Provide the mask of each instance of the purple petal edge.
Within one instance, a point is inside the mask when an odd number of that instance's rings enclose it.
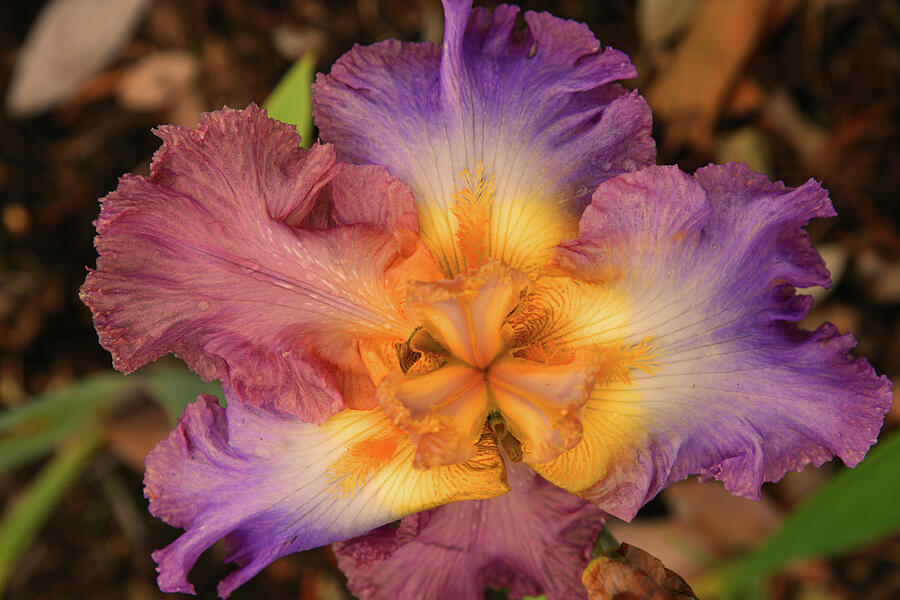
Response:
[[[673,167],[654,167],[601,184],[582,220],[579,239],[560,246],[556,261],[576,277],[621,288],[642,318],[628,329],[627,340],[658,339],[660,368],[656,374],[640,373],[627,389],[642,410],[635,439],[621,440],[619,463],[581,494],[612,514],[627,519],[665,487],[692,474],[721,481],[731,493],[757,499],[761,484],[810,464],[819,465],[837,455],[850,467],[856,465],[875,441],[892,400],[890,380],[877,374],[867,361],[850,356],[856,340],[827,324],[810,333],[796,327],[811,307],[811,297],[795,295],[795,288],[830,284],[826,268],[802,228],[811,218],[835,215],[827,194],[814,180],[793,189],[754,173],[742,164],[703,167],[692,178]],[[621,279],[602,279],[593,266],[600,260],[613,264]],[[615,400],[607,407],[601,389],[592,411],[619,411]]]
[[[446,21],[443,51],[431,44],[402,43],[392,40],[351,50],[335,63],[330,74],[318,76],[313,93],[314,113],[323,138],[335,144],[340,156],[349,162],[382,164],[408,184],[421,202],[426,196],[440,200],[452,193],[455,172],[483,160],[486,173],[497,173],[499,189],[519,181],[523,190],[542,190],[546,197],[564,196],[574,201],[587,195],[601,180],[652,164],[655,157],[648,104],[637,94],[625,92],[615,81],[636,76],[634,68],[624,53],[601,46],[585,25],[560,19],[545,13],[525,13],[526,30],[513,31],[518,7],[501,5],[492,12],[482,8],[471,9],[471,2],[444,2]]]

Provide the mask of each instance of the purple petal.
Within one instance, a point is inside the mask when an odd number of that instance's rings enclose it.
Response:
[[[157,131],[164,143],[153,159],[150,177],[124,176],[117,190],[103,199],[96,242],[100,258],[82,288],[82,298],[92,310],[102,345],[112,353],[115,368],[127,372],[173,351],[206,379],[222,379],[243,399],[254,403],[275,402],[279,409],[319,423],[342,407],[342,381],[355,376],[369,380],[352,343],[358,339],[406,338],[410,330],[401,309],[404,293],[396,282],[432,273],[434,264],[417,242],[392,236],[384,223],[349,225],[328,230],[306,230],[292,226],[303,222],[323,189],[338,176],[339,189],[346,189],[360,169],[342,175],[329,145],[302,151],[294,128],[268,118],[254,105],[244,111],[224,110],[205,115],[196,131],[170,126]],[[358,204],[390,202],[398,216],[413,211],[409,192],[384,173],[355,188]],[[375,403],[370,389],[366,402]]]
[[[587,598],[580,576],[589,559],[594,539],[604,524],[605,515],[593,506],[546,482],[521,463],[507,463],[508,480],[513,491],[493,499],[458,502],[405,518],[398,527],[387,526],[360,537],[334,546],[340,566],[348,577],[350,590],[362,600],[395,598],[482,600],[485,587],[508,588],[509,598],[545,594],[549,600]]]
[[[557,265],[621,299],[625,308],[612,315],[576,316],[588,320],[578,331],[583,344],[592,328],[610,338],[621,336],[625,345],[643,343],[649,349],[644,371],[633,370],[633,384],[611,382],[596,388],[585,409],[584,443],[556,461],[536,468],[547,478],[594,501],[610,513],[628,519],[662,488],[691,474],[722,481],[733,494],[758,499],[761,484],[811,463],[817,465],[837,455],[850,467],[858,463],[875,440],[891,401],[890,383],[885,376],[878,377],[866,361],[849,355],[856,341],[827,324],[813,332],[800,331],[795,324],[807,314],[812,299],[795,295],[794,288],[828,284],[828,273],[802,228],[810,218],[834,215],[826,193],[814,180],[792,190],[749,171],[745,166],[732,164],[702,168],[693,178],[672,167],[655,167],[608,181],[599,187],[583,217],[579,239],[558,249]]]
[[[443,50],[432,45],[388,41],[351,50],[335,64],[330,74],[318,76],[313,95],[316,120],[324,139],[334,143],[342,159],[352,162],[382,164],[412,188],[418,204],[423,237],[448,271],[460,271],[452,244],[453,220],[450,215],[459,170],[474,171],[480,163],[488,177],[496,176],[496,196],[493,202],[491,248],[494,256],[512,264],[533,235],[528,225],[541,211],[530,212],[527,206],[537,204],[559,221],[572,222],[587,194],[600,182],[612,176],[652,164],[656,152],[650,134],[650,112],[644,100],[613,82],[636,76],[626,54],[602,47],[586,26],[542,13],[525,13],[526,30],[514,31],[517,7],[502,5],[492,12],[481,8],[471,9],[471,2],[447,0]],[[547,227],[542,220],[537,231]]]
[[[401,437],[382,411],[343,411],[318,426],[262,408],[231,401],[224,410],[213,397],[203,396],[187,406],[176,429],[146,457],[145,494],[150,501],[150,511],[170,524],[187,530],[174,543],[152,555],[158,564],[160,589],[169,592],[195,593],[186,575],[202,552],[225,536],[228,561],[240,567],[222,580],[217,591],[223,599],[279,556],[352,537],[404,516],[451,501],[493,497],[509,489],[502,480],[502,462],[496,447],[482,443],[476,456],[466,463],[424,471],[411,468],[412,444]],[[351,449],[383,448],[387,441],[387,451],[379,462],[361,463]],[[361,481],[343,488],[335,474],[360,475]],[[338,465],[363,466],[355,472],[336,470]]]

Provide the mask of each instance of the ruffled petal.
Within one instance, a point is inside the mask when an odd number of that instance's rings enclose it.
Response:
[[[356,165],[346,164],[330,184],[329,188],[333,204],[332,213],[334,222],[339,225],[358,224],[378,225],[390,231],[405,230],[417,235],[419,227],[414,198],[410,190],[394,176],[390,175],[384,167],[379,165]]]
[[[795,295],[794,288],[828,284],[828,273],[802,228],[810,218],[834,215],[825,191],[813,181],[793,190],[751,172],[741,164],[702,168],[693,178],[672,167],[655,167],[601,184],[582,220],[580,238],[558,249],[556,264],[575,278],[568,292],[603,295],[617,300],[604,305],[616,310],[568,311],[586,302],[556,302],[555,324],[580,323],[575,327],[551,326],[548,343],[592,349],[625,367],[623,372],[611,369],[595,388],[585,408],[583,442],[556,460],[534,467],[548,479],[595,502],[612,514],[628,519],[662,488],[691,474],[722,481],[731,493],[757,499],[760,485],[811,463],[818,465],[836,455],[850,467],[858,463],[875,440],[891,401],[890,381],[877,375],[867,362],[849,355],[856,341],[827,324],[814,332],[799,331],[795,323],[805,317],[812,299]]]
[[[353,406],[374,408],[374,389],[353,345],[360,339],[405,339],[411,330],[403,313],[406,280],[427,279],[439,275],[428,251],[408,231],[399,236],[396,223],[414,226],[408,215],[412,199],[397,180],[384,173],[341,173],[330,146],[314,146],[309,152],[299,148],[295,128],[267,118],[255,105],[244,111],[224,110],[205,115],[197,130],[163,126],[157,133],[165,142],[154,158],[149,177],[125,176],[116,191],[103,198],[96,244],[100,256],[82,288],[82,298],[92,310],[102,345],[112,353],[115,368],[128,372],[169,352],[176,353],[204,378],[226,381],[241,399],[254,403],[275,402],[279,409],[320,423],[355,395]],[[335,208],[336,216],[347,225],[326,230],[300,228],[323,189],[338,175],[337,206],[352,187],[359,205],[394,199],[393,207],[379,209],[384,215]],[[374,175],[363,185],[352,182],[365,175]]]
[[[635,76],[635,70],[624,53],[603,48],[586,26],[542,13],[525,13],[526,30],[514,31],[518,7],[502,5],[492,11],[471,7],[471,0],[446,0],[443,49],[428,43],[414,44],[390,41],[351,50],[336,63],[329,75],[319,75],[312,94],[316,121],[324,139],[335,144],[341,158],[350,162],[382,164],[408,184],[415,194],[424,239],[448,276],[466,270],[466,252],[457,239],[460,224],[454,210],[471,174],[482,172],[496,187],[486,212],[490,219],[482,234],[489,256],[530,273],[544,262],[552,246],[574,234],[582,201],[598,183],[610,177],[652,164],[656,151],[650,135],[651,117],[645,100],[613,82]]]
[[[159,566],[159,584],[162,591],[195,593],[186,575],[201,553],[225,536],[228,561],[240,567],[221,581],[218,590],[223,599],[279,556],[353,537],[409,514],[458,500],[491,498],[507,491],[499,450],[486,438],[469,461],[453,466],[422,470],[411,468],[413,446],[380,411],[345,410],[318,426],[265,409],[232,402],[223,410],[213,397],[203,396],[187,407],[177,428],[148,455],[144,489],[153,514],[186,531],[173,543],[153,555]]]
[[[580,576],[589,559],[593,543],[605,520],[605,515],[594,506],[569,494],[538,477],[523,464],[507,463],[508,480],[513,491],[493,499],[454,503],[403,519],[398,527],[386,526],[365,536],[334,545],[339,565],[347,576],[350,589],[361,600],[396,598],[482,600],[485,588],[507,588],[509,598],[545,594],[548,600],[568,600],[587,597]]]

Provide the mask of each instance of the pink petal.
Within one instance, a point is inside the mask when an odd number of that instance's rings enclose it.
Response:
[[[347,385],[361,390],[362,402],[374,406],[373,388],[355,346],[358,340],[405,339],[411,330],[402,310],[405,291],[401,283],[411,278],[427,278],[434,268],[429,253],[407,235],[399,238],[384,228],[387,223],[349,225],[326,230],[298,229],[322,191],[341,171],[329,146],[315,146],[309,151],[301,150],[294,128],[267,118],[255,105],[244,111],[224,110],[205,115],[197,130],[166,126],[158,131],[164,143],[153,159],[150,177],[123,176],[118,189],[103,199],[96,242],[100,258],[82,288],[82,297],[92,310],[102,345],[112,353],[115,367],[128,373],[168,352],[175,352],[205,379],[222,379],[241,399],[255,404],[274,403],[280,409],[318,423],[341,408]],[[356,201],[361,205],[393,199],[398,215],[410,210],[408,194],[394,179],[382,174],[359,186]],[[353,180],[343,175],[342,190]]]
[[[487,587],[509,589],[509,598],[545,594],[548,600],[564,600],[587,598],[580,575],[588,562],[595,537],[604,524],[605,515],[595,507],[544,481],[523,464],[506,462],[511,492],[492,499],[457,502],[403,519],[398,527],[387,526],[361,537],[334,545],[340,567],[348,577],[350,590],[362,600],[394,598],[481,600]]]

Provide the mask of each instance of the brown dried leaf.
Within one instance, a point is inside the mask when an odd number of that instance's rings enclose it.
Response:
[[[770,0],[748,0],[740,2],[726,2],[719,0],[705,0],[697,9],[691,27],[676,48],[674,60],[647,89],[647,97],[655,115],[668,122],[667,146],[687,142],[703,152],[712,148],[712,130],[722,108],[763,32]]]
[[[729,115],[737,117],[742,117],[756,112],[762,108],[766,94],[752,76],[744,76],[735,86],[731,94],[725,111]]]
[[[116,93],[120,102],[124,107],[136,111],[153,111],[172,106],[189,90],[196,79],[199,69],[198,61],[188,52],[177,50],[156,52],[146,56],[126,71],[117,82]]]
[[[273,46],[282,57],[292,61],[296,61],[305,54],[309,52],[320,56],[325,53],[329,43],[329,37],[325,31],[309,27],[302,29],[286,24],[281,24],[272,31]]]
[[[639,548],[623,543],[618,550],[592,560],[583,573],[582,580],[588,593],[589,600],[687,600],[696,598],[690,586],[677,574],[666,568],[661,561]]]
[[[0,214],[0,220],[2,220],[3,226],[12,236],[17,237],[23,236],[29,232],[31,228],[31,217],[26,207],[17,202],[11,202],[4,205],[2,209],[2,214]]]
[[[828,478],[828,470],[807,466],[803,471],[786,473],[784,478],[775,485],[774,490],[778,498],[784,506],[793,507],[809,497],[816,490],[823,485]]]
[[[7,110],[16,117],[33,115],[51,108],[77,91],[79,87],[99,72],[115,58],[122,47],[130,38],[150,0],[53,0],[46,5],[32,29],[18,58],[7,98]]]
[[[872,296],[877,302],[886,304],[900,302],[900,261],[884,264],[876,278],[873,278],[869,285],[869,290]]]
[[[842,279],[846,270],[850,256],[848,249],[844,245],[838,244],[818,244],[816,247],[823,259],[831,277],[831,286],[827,289],[817,286],[796,289],[798,293],[811,295],[817,305],[826,299],[836,288]]]
[[[638,30],[645,45],[651,49],[661,46],[678,33],[687,25],[693,15],[699,0],[639,0],[636,9],[636,17]]]
[[[886,421],[895,425],[900,425],[900,386],[894,386],[893,391],[893,401],[891,409],[886,417]],[[896,381],[900,380],[900,373],[896,373],[892,378],[892,381]]]
[[[19,405],[27,398],[27,394],[25,390],[24,371],[21,360],[14,357],[0,358],[0,406],[9,407]]]
[[[640,547],[658,558],[670,568],[688,578],[696,577],[703,573],[715,559],[710,551],[708,542],[700,536],[696,539],[689,539],[681,527],[676,527],[673,518],[637,518],[632,523],[611,519],[607,524],[607,529],[615,539]]]
[[[157,46],[169,48],[173,47],[184,48],[188,46],[191,40],[191,36],[187,30],[187,25],[175,4],[164,2],[155,2],[148,12],[146,30],[148,36]],[[190,8],[189,4],[183,3],[180,8]]]
[[[754,171],[766,174],[772,173],[771,151],[768,138],[758,129],[752,126],[745,126],[720,137],[715,152],[715,161],[719,163],[734,162],[744,163]]]
[[[788,94],[782,90],[777,90],[768,95],[763,107],[763,118],[767,125],[781,134],[807,165],[813,165],[827,145],[829,137],[828,132],[810,122],[801,112]]]
[[[800,327],[807,330],[814,330],[826,323],[831,323],[841,332],[859,331],[862,323],[862,315],[858,307],[843,302],[829,302],[813,308],[810,312],[800,323]]]

